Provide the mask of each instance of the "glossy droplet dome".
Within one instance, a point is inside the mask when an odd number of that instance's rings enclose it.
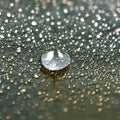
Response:
[[[55,71],[60,70],[64,68],[70,64],[71,59],[69,54],[64,51],[58,50],[56,51],[49,51],[42,54],[41,58],[41,62],[44,67],[52,71]]]

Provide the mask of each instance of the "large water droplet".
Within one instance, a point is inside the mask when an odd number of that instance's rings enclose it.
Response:
[[[46,52],[43,54],[42,54],[41,58],[41,62],[44,67],[52,71],[55,71],[60,70],[66,67],[70,64],[71,59],[69,54],[64,51],[56,50],[58,51],[52,51]]]

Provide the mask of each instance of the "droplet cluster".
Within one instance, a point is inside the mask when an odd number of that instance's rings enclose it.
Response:
[[[85,118],[87,113],[89,118],[99,119],[99,113],[107,114],[103,111],[108,111],[108,118],[106,114],[106,120],[110,118],[118,120],[120,119],[120,115],[119,111],[120,102],[119,98],[120,94],[120,4],[119,0],[80,0],[16,0],[11,2],[9,1],[1,0],[0,3],[0,120],[26,120],[30,119],[41,120],[51,120],[59,118],[62,119],[66,115],[69,120],[68,114],[72,119],[71,112],[74,118],[77,116]],[[72,61],[71,68],[64,79],[60,78],[56,86],[53,85],[53,81],[48,76],[43,74],[40,70],[41,66],[39,59],[42,53],[55,49],[64,50],[70,54]],[[96,113],[95,118],[93,115]]]

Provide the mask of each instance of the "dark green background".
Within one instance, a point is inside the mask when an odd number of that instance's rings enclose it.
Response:
[[[0,120],[51,120],[120,120],[120,1],[118,0],[43,0],[0,0]],[[65,77],[59,76],[56,86],[54,84],[51,78],[40,71],[41,66],[40,59],[41,54],[52,49],[63,49],[70,54],[72,60],[71,63],[71,68]],[[16,53],[19,46],[21,49],[20,53]],[[35,27],[32,23],[32,20],[36,22]],[[50,24],[54,21],[54,25]],[[37,92],[41,93],[39,96]],[[67,8],[67,13],[65,12]]]

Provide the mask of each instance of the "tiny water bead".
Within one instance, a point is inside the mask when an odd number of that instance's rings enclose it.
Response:
[[[41,62],[44,67],[51,71],[55,71],[63,69],[69,65],[71,60],[70,55],[64,51],[58,50],[54,51],[48,51],[42,54],[41,58]]]

